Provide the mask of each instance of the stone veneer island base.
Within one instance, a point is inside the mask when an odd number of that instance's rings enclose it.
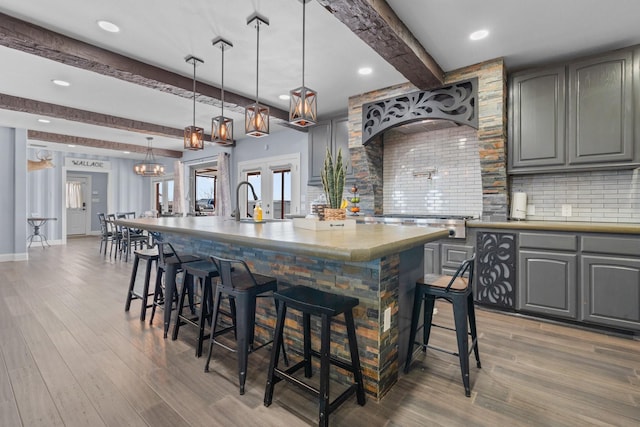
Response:
[[[258,224],[241,222],[217,217],[173,217],[152,219],[117,220],[123,225],[159,232],[179,250],[204,256],[214,255],[245,260],[254,272],[274,276],[278,279],[280,288],[296,285],[303,285],[335,293],[357,297],[360,301],[354,312],[360,356],[366,391],[376,399],[382,398],[398,379],[398,361],[405,359],[413,293],[416,279],[423,275],[424,243],[449,236],[447,230],[424,227],[411,227],[374,224],[358,224],[354,230],[313,231],[294,227],[291,221],[270,222]],[[332,326],[332,353],[348,360],[346,332],[343,322],[337,321]],[[274,325],[276,316],[272,300],[259,301],[257,317],[260,323]],[[286,327],[285,337],[289,354],[295,358],[301,354],[301,334]],[[342,383],[350,382],[344,371],[332,369],[332,377]],[[258,327],[257,340],[269,340],[271,332]],[[287,325],[302,320],[294,310],[288,313]],[[389,327],[385,330],[384,311],[389,309],[391,314]]]

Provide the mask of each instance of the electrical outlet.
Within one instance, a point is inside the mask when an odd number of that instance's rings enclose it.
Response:
[[[564,204],[563,203],[562,208],[561,216],[565,217],[569,217],[572,216],[572,205],[568,204]]]
[[[384,332],[385,332],[390,329],[391,319],[391,309],[389,306],[384,312],[383,331]]]
[[[527,206],[527,210],[526,214],[527,216],[531,216],[535,215],[535,205],[533,204],[528,204]]]

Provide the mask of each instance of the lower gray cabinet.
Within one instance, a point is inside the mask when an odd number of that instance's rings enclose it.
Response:
[[[527,311],[573,319],[577,319],[577,255],[552,252],[548,251],[521,250],[519,254],[518,277],[518,310]]]
[[[640,259],[636,258],[594,255],[583,255],[581,260],[582,274],[582,313],[581,320],[588,322],[627,329],[640,330]]]
[[[427,243],[424,247],[424,274],[440,274],[441,270],[440,255],[440,243]]]

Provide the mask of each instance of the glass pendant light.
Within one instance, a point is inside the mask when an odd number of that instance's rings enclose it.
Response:
[[[317,124],[317,93],[311,89],[305,87],[305,37],[306,3],[311,0],[300,0],[303,6],[302,31],[302,83],[301,87],[294,89],[290,91],[289,123],[301,127],[305,127]]]
[[[160,176],[164,175],[164,165],[157,162],[153,153],[151,144],[153,139],[152,137],[147,137],[148,145],[147,152],[144,161],[134,164],[134,173],[141,176],[149,177],[153,177]]]
[[[213,40],[213,46],[217,46],[221,49],[222,55],[222,63],[221,67],[222,71],[221,84],[221,112],[220,116],[214,117],[212,120],[212,141],[215,143],[226,146],[230,146],[235,144],[233,133],[233,119],[224,116],[224,55],[225,49],[229,49],[233,47],[231,43],[219,37],[219,38]]]
[[[185,59],[187,63],[193,63],[193,125],[185,128],[184,133],[184,148],[191,150],[200,150],[204,148],[204,129],[195,126],[195,115],[196,81],[196,67],[198,63],[203,63],[202,60],[193,56],[189,56]]]
[[[256,69],[256,102],[253,104],[245,108],[245,131],[248,136],[257,137],[262,137],[269,134],[269,108],[259,103],[258,93],[259,59],[259,33],[260,25],[269,25],[269,21],[265,18],[258,15],[259,14],[254,14],[247,19],[247,25],[251,25],[254,24],[256,28],[257,40]]]

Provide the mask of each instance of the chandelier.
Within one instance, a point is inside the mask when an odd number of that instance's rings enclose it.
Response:
[[[305,86],[305,17],[306,3],[311,0],[300,0],[303,6],[302,23],[302,83],[301,87],[294,89],[290,91],[289,123],[301,127],[305,127],[317,124],[317,93]]]
[[[254,14],[247,19],[247,25],[255,24],[257,36],[256,72],[256,102],[253,104],[245,108],[245,132],[248,136],[257,137],[265,136],[269,134],[269,107],[259,104],[258,93],[259,59],[259,34],[260,24],[269,25],[269,21],[265,18],[258,15],[259,14]]]
[[[203,63],[202,60],[193,56],[189,56],[185,59],[187,63],[193,63],[193,124],[185,128],[184,133],[184,148],[191,150],[200,150],[204,148],[204,129],[195,126],[196,80],[196,67],[198,63]]]
[[[151,137],[147,137],[148,145],[147,152],[144,161],[135,164],[133,169],[136,174],[142,176],[149,177],[153,177],[160,176],[164,175],[164,165],[157,162],[153,153],[151,145],[153,138]]]
[[[233,119],[224,116],[224,50],[233,47],[231,43],[221,38],[217,38],[212,42],[214,46],[218,46],[221,50],[222,54],[222,62],[221,69],[222,67],[221,88],[221,112],[220,116],[214,117],[212,120],[212,142],[225,146],[234,145],[233,128]]]

